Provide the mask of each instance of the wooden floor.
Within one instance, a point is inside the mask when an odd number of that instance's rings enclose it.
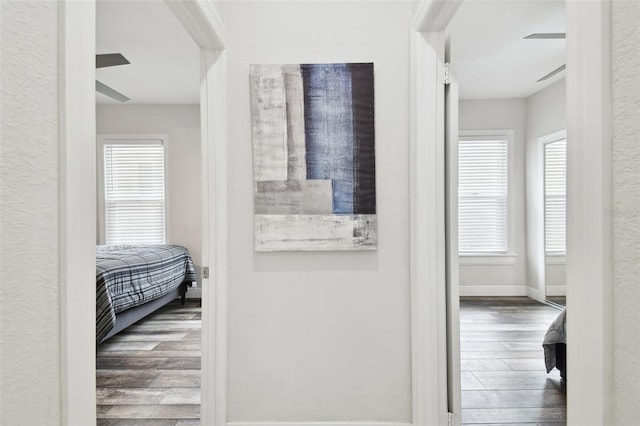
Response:
[[[559,314],[559,310],[524,297],[504,297],[496,298],[470,297],[461,299],[461,334],[462,424],[523,425],[566,425],[566,395],[557,369],[548,374],[545,369],[542,345],[543,335],[552,321]]]
[[[525,425],[564,425],[566,417],[566,399],[563,385],[556,369],[549,374],[545,372],[541,343],[544,332],[560,311],[526,298],[474,298],[461,298],[461,316],[462,424]],[[200,424],[200,380],[201,310],[198,301],[187,301],[185,307],[176,302],[169,305],[97,347],[97,396],[98,426],[194,426]]]
[[[198,300],[187,300],[184,306],[177,302],[171,303],[145,319],[132,326],[98,346],[96,365],[98,426],[195,426],[200,424],[200,390],[201,376],[200,367],[201,345],[201,310]]]
[[[549,301],[558,305],[565,306],[566,306],[566,296],[548,296],[547,299],[547,301]]]

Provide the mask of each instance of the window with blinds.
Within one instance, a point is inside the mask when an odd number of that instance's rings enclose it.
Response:
[[[544,194],[545,238],[545,250],[547,254],[565,254],[566,247],[565,243],[566,239],[566,139],[561,139],[544,145]]]
[[[129,244],[165,244],[165,191],[164,146],[162,141],[151,143],[104,143],[104,200],[105,240],[106,245]]]
[[[506,253],[508,249],[508,143],[507,139],[489,138],[463,140],[459,141],[458,231],[459,237],[459,253],[464,254],[471,254]]]

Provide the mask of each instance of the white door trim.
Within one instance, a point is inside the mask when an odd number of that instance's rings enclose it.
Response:
[[[460,5],[460,0],[447,1],[424,1],[420,4],[414,17],[410,40],[410,63],[411,70],[410,93],[410,258],[411,294],[412,388],[412,425],[443,425],[448,423],[447,348],[447,322],[445,216],[445,121],[444,64],[445,42],[444,30]]]
[[[95,74],[95,1],[65,1],[59,3],[59,78],[60,216],[59,254],[60,270],[60,366],[61,388],[61,425],[89,425],[96,423],[95,370],[95,318],[96,296],[95,287],[87,284],[95,281],[96,213]]]
[[[568,388],[568,425],[612,424],[612,331],[612,229],[611,206],[612,184],[611,172],[612,162],[611,123],[610,2],[606,0],[583,1],[567,0],[567,32],[567,257],[566,271],[567,283],[567,365],[570,384]]]
[[[545,202],[546,198],[545,183],[545,148],[547,144],[566,138],[566,128],[549,134],[538,137],[536,151],[535,149],[536,158],[529,163],[535,164],[536,170],[537,181],[526,187],[528,191],[534,191],[534,199],[537,201],[530,210],[534,211],[537,218],[536,222],[542,225],[535,227],[535,232],[528,234],[528,238],[532,239],[533,244],[528,244],[528,250],[536,250],[529,256],[532,261],[529,266],[537,269],[535,288],[529,287],[526,289],[532,291],[527,295],[543,303],[548,296],[565,295],[565,293],[557,294],[550,294],[558,291],[549,291],[552,287],[547,284],[547,264],[565,264],[565,256],[547,255],[546,248],[546,223]],[[559,289],[561,286],[552,286],[555,290]],[[556,262],[561,257],[563,262]]]
[[[412,421],[414,425],[439,425],[447,423],[447,383],[445,263],[446,256],[445,241],[444,198],[445,180],[444,167],[444,87],[436,74],[442,74],[444,45],[441,33],[427,33],[411,32],[411,53],[412,71],[411,86],[410,207],[410,255],[411,301],[412,381]]]
[[[201,50],[201,102],[200,106],[202,150],[202,227],[203,245],[202,250],[203,266],[209,266],[210,274],[208,279],[202,278],[202,345],[201,368],[202,375],[201,394],[201,425],[225,426],[226,421],[227,359],[227,302],[228,232],[226,103],[226,51],[228,40],[225,28],[212,3],[208,1],[198,0],[175,1],[164,0]]]
[[[227,358],[227,278],[228,256],[227,169],[226,108],[226,53],[222,51],[201,50],[201,66],[203,77],[201,111],[202,133],[202,157],[207,166],[203,166],[202,187],[202,213],[203,257],[208,263],[210,273],[208,281],[203,278],[202,299],[203,307],[202,316],[203,326],[201,372],[202,370],[201,413],[201,424],[206,425],[224,426],[226,422]]]
[[[445,91],[446,107],[445,122],[445,153],[446,168],[445,197],[446,203],[445,212],[446,234],[446,273],[447,333],[448,410],[450,414],[449,426],[457,426],[461,424],[461,374],[460,351],[460,300],[459,267],[458,224],[458,178],[459,124],[459,91],[457,79],[455,72],[450,65],[449,74],[449,84]],[[445,50],[445,59],[449,52]]]
[[[89,425],[96,423],[95,372],[95,287],[85,285],[95,279],[96,207],[96,161],[95,144],[86,142],[95,140],[95,0],[65,1],[60,3],[59,25],[60,45],[59,61],[60,65],[60,208],[61,368],[62,425]],[[204,244],[203,258],[213,272],[203,287],[203,309],[202,424],[224,425],[226,416],[226,332],[227,244],[226,147],[225,109],[226,98],[225,63],[226,31],[212,4],[201,0],[166,1],[201,49],[202,65],[201,105],[203,153],[203,202]],[[213,199],[217,201],[209,209],[209,201]]]

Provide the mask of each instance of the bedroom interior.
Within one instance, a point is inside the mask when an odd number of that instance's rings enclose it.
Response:
[[[560,71],[553,76],[540,79],[565,63],[564,38],[557,34],[565,32],[564,1],[549,2],[464,2],[448,28],[451,44],[450,62],[460,87],[459,121],[460,141],[466,141],[459,154],[460,276],[460,322],[461,402],[462,424],[491,423],[537,423],[566,424],[566,366],[564,362],[564,322],[550,325],[558,319],[565,295],[564,250],[564,204],[550,205],[545,196],[557,187],[564,191],[566,160],[556,154],[556,163],[551,163],[546,144],[558,140],[548,137],[566,129],[564,72]],[[504,156],[507,202],[502,215],[486,218],[486,204],[473,204],[464,191],[477,191],[480,182],[493,168],[476,169],[481,151],[475,150],[473,143],[502,138],[506,139]],[[501,220],[507,223],[504,236],[493,237],[482,230],[494,226],[480,220]],[[504,238],[503,254],[495,256],[496,238]],[[483,256],[482,249],[492,244],[494,248]],[[548,163],[560,169],[554,174]]]
[[[200,87],[200,51],[165,3],[99,0],[96,7],[96,103],[98,202],[97,239],[96,388],[98,425],[129,421],[135,423],[135,418],[173,418],[184,421],[200,418],[201,279],[202,261]]]

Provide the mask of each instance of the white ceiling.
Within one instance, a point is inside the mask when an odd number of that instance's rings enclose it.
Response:
[[[159,0],[135,1],[107,0],[98,0],[97,5],[97,19],[96,50],[97,54],[112,53],[122,53],[132,64],[96,69],[96,79],[132,99],[126,103],[185,104],[199,104],[199,50],[194,42],[164,2]],[[101,103],[119,103],[106,96],[96,92],[96,102]]]
[[[486,99],[527,97],[564,77],[564,71],[544,82],[536,83],[538,79],[565,62],[565,40],[524,40],[523,37],[532,33],[565,31],[564,0],[465,0],[448,29],[451,40],[451,64],[459,82],[461,99]],[[126,103],[156,103],[199,104],[199,49],[162,0],[97,0],[97,53],[122,53],[132,64],[98,69],[95,78],[132,99]],[[109,98],[96,92],[97,103],[118,103]]]
[[[531,95],[564,77],[564,71],[543,82],[536,83],[537,80],[565,63],[565,40],[526,40],[522,38],[532,33],[555,32],[565,32],[565,17],[564,0],[465,0],[448,29],[451,39],[451,54],[450,61],[459,83],[461,99],[525,98]]]

